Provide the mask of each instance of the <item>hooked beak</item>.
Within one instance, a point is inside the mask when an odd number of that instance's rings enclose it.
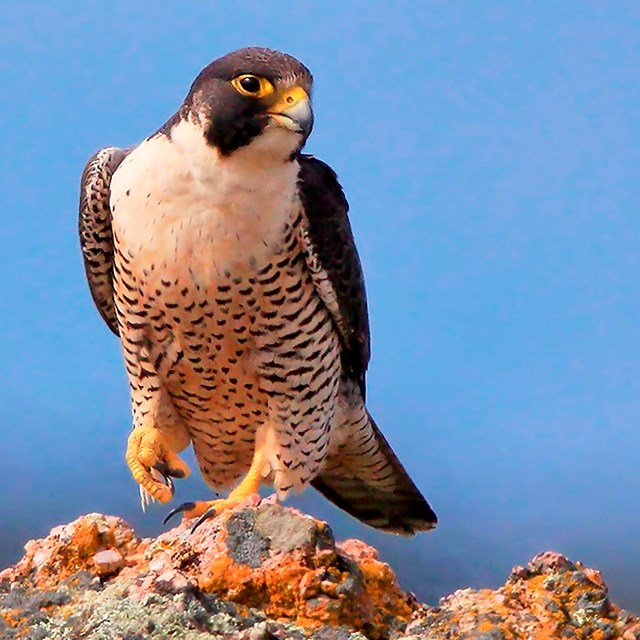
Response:
[[[283,127],[296,133],[302,134],[306,140],[313,126],[313,114],[309,96],[305,90],[301,87],[297,86],[286,90],[279,94],[276,100],[270,107],[267,112],[271,120],[275,125]]]

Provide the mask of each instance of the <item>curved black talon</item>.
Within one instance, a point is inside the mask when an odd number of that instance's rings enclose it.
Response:
[[[170,468],[166,462],[162,461],[158,461],[152,466],[166,477],[171,477],[179,479],[184,478],[184,473],[182,470]]]
[[[152,468],[158,471],[162,477],[163,482],[170,490],[172,498],[175,494],[175,485],[171,476],[179,477],[172,472],[165,463],[161,462],[154,464]]]
[[[175,485],[171,476],[165,475],[163,473],[163,478],[165,482],[165,483],[169,488],[171,492],[172,498],[175,494]]]
[[[185,502],[171,510],[165,518],[163,522],[166,525],[169,520],[176,515],[184,512],[189,511],[195,508],[195,502]]]
[[[215,507],[210,507],[207,511],[200,516],[192,528],[190,532],[192,535],[200,525],[204,523],[207,519],[215,517],[217,514]]]

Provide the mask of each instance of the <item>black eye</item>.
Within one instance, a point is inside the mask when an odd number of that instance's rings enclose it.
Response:
[[[240,84],[243,90],[249,93],[258,93],[261,88],[261,84],[258,78],[254,76],[246,76],[240,80]]]
[[[270,81],[263,77],[257,76],[253,74],[244,74],[236,77],[231,80],[231,83],[236,90],[242,95],[251,97],[255,99],[260,99],[274,92],[274,88]]]

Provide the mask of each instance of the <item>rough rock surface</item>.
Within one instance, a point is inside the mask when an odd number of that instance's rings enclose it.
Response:
[[[318,638],[324,640],[393,640],[408,639],[489,640],[608,639],[640,640],[640,621],[611,604],[599,573],[551,552],[539,555],[526,568],[516,567],[504,586],[497,590],[461,590],[442,600],[436,608],[421,604],[400,588],[390,567],[379,560],[376,551],[356,539],[337,544],[327,525],[291,509],[265,503],[249,502],[204,524],[192,535],[188,522],[153,539],[139,539],[125,522],[116,517],[92,514],[52,530],[47,538],[27,543],[22,561],[0,573],[0,638],[116,640],[210,640],[214,638],[253,640]]]

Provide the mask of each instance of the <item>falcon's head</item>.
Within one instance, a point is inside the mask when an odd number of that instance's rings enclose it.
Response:
[[[223,156],[230,156],[239,149],[246,147],[285,158],[293,158],[302,148],[312,129],[313,119],[310,97],[313,78],[309,70],[292,56],[269,49],[252,47],[238,50],[216,60],[203,69],[193,83],[178,116],[194,119],[202,129],[207,142]]]

